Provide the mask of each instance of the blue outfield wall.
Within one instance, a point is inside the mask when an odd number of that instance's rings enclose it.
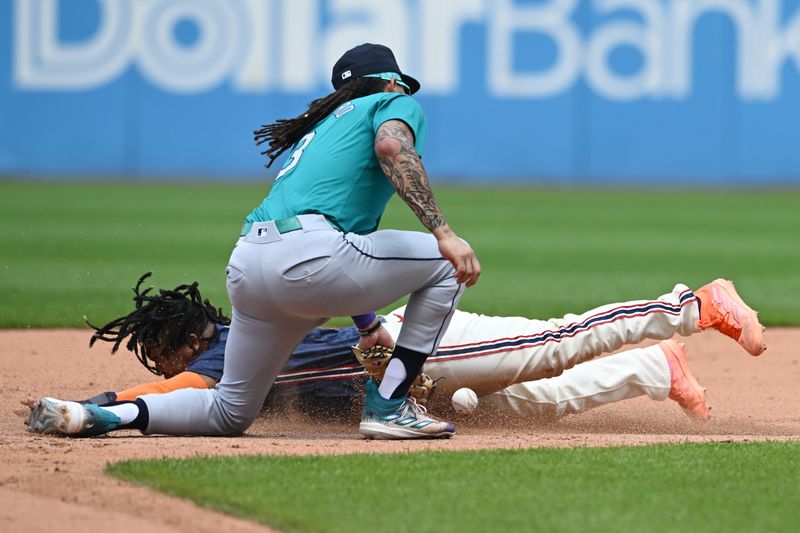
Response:
[[[529,180],[569,183],[621,182],[727,184],[800,183],[800,0],[43,0],[3,0],[0,4],[0,176],[96,176],[156,179],[195,176],[233,178],[265,176],[264,162],[251,138],[258,125],[298,114],[310,100],[330,92],[330,66],[345,49],[365,41],[382,42],[394,48],[402,67],[423,82],[418,98],[430,118],[425,162],[433,178]]]

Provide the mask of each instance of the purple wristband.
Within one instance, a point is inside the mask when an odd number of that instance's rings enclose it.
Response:
[[[370,312],[370,313],[359,315],[353,316],[351,317],[356,327],[360,330],[366,329],[373,324],[377,317],[376,312]]]

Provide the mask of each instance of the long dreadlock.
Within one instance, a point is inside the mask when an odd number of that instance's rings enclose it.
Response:
[[[326,117],[342,104],[353,99],[384,91],[387,81],[377,78],[359,77],[350,81],[329,95],[311,102],[306,112],[292,119],[280,119],[269,125],[264,125],[259,129],[254,131],[255,144],[259,146],[264,143],[269,143],[269,148],[261,153],[269,158],[269,163],[265,166],[269,168],[276,158],[293,146],[315,125]]]
[[[154,286],[141,291],[141,285],[153,272],[148,272],[140,277],[134,289],[135,310],[127,315],[116,319],[101,327],[94,326],[86,318],[86,323],[96,331],[90,341],[90,347],[98,340],[115,343],[111,351],[115,353],[123,341],[128,338],[126,348],[134,352],[141,363],[154,374],[158,374],[156,367],[150,363],[148,356],[151,348],[157,345],[163,345],[162,353],[167,354],[178,347],[188,343],[190,334],[196,334],[203,340],[210,340],[214,337],[203,337],[203,332],[209,323],[224,325],[230,324],[230,319],[224,316],[221,308],[214,308],[208,299],[203,299],[198,289],[198,282],[181,285],[172,290],[159,290],[157,295],[150,294]]]

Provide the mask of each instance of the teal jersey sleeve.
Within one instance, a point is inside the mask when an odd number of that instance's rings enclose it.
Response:
[[[423,154],[427,123],[426,118],[420,106],[412,97],[397,93],[394,98],[388,98],[381,100],[375,111],[373,118],[373,128],[376,133],[381,125],[385,122],[391,120],[401,120],[407,124],[414,134],[415,140],[415,149],[421,157]]]

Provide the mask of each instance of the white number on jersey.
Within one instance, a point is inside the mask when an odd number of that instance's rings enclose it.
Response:
[[[312,131],[301,138],[296,147],[291,154],[290,159],[288,162],[278,174],[276,178],[276,181],[294,168],[298,163],[304,151],[316,134],[316,131]]]

